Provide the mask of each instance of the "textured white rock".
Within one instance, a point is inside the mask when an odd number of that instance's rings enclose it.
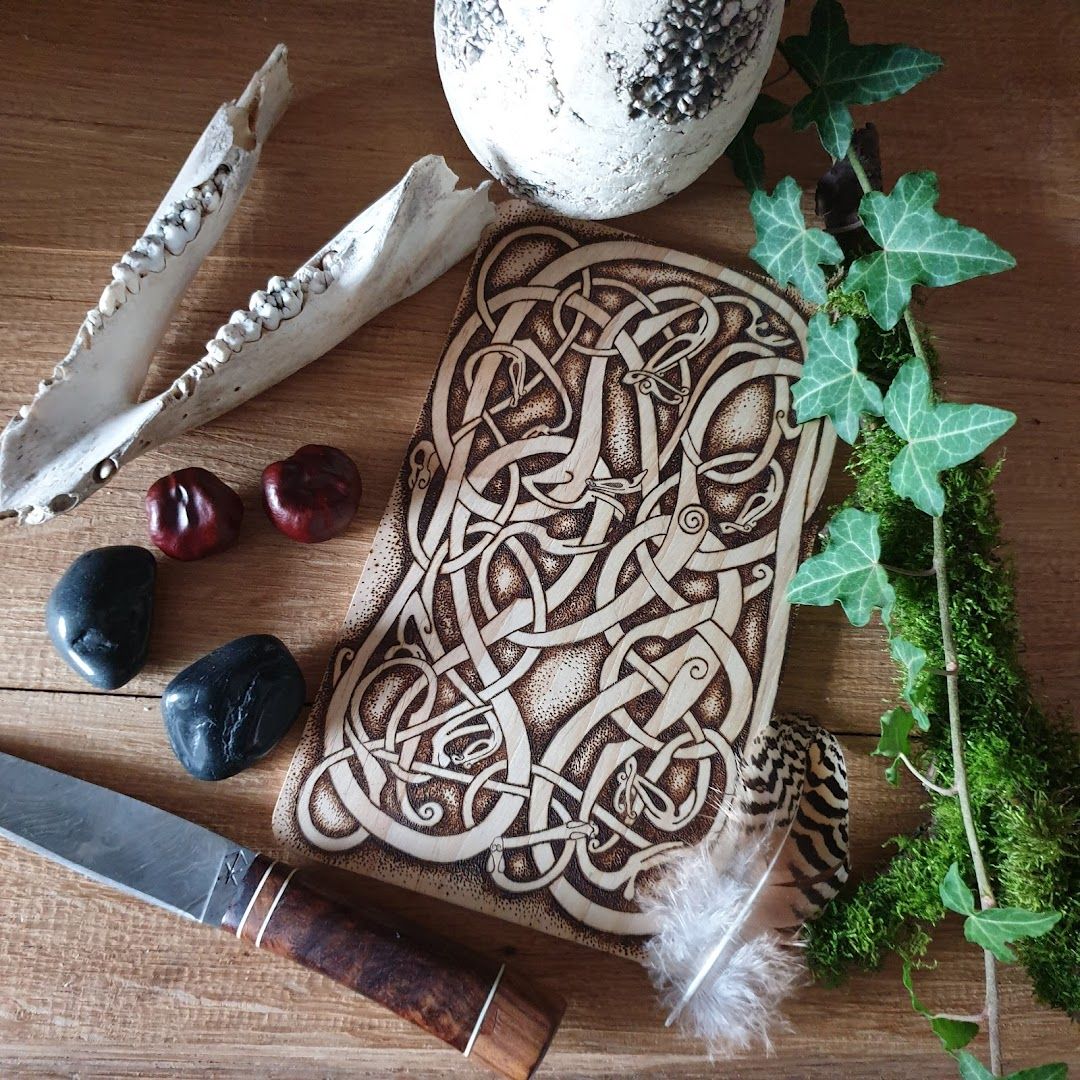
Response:
[[[604,218],[641,211],[680,191],[703,173],[722,153],[741,126],[757,94],[774,51],[783,9],[782,0],[436,0],[435,32],[438,60],[445,92],[461,134],[478,160],[514,193],[573,217]]]

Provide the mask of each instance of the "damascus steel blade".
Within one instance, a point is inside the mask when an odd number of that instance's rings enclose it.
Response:
[[[0,752],[0,835],[97,881],[191,919],[217,926],[235,895],[239,882],[257,853],[200,826],[125,795]]]

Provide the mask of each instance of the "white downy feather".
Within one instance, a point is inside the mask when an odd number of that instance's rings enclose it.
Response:
[[[847,788],[842,752],[832,735],[792,718],[775,719],[744,752],[736,802],[719,834],[674,859],[659,882],[640,901],[643,910],[652,915],[658,929],[647,946],[646,965],[673,1022],[705,1041],[711,1056],[726,1057],[758,1046],[771,1051],[772,1035],[789,1027],[780,1010],[785,999],[807,976],[796,935],[798,926],[822,907],[847,877]]]
[[[727,1057],[759,1045],[771,1050],[771,1033],[789,1026],[779,1011],[780,1004],[805,977],[805,966],[798,948],[792,947],[778,931],[744,934],[743,921],[750,912],[751,895],[760,884],[765,838],[735,853],[735,858],[724,866],[718,865],[708,844],[700,844],[672,864],[657,890],[641,900],[642,909],[658,915],[658,930],[647,945],[646,963],[663,1004],[688,1032],[705,1041],[712,1056]],[[720,944],[720,953],[710,967],[706,961]],[[692,983],[701,976],[701,983],[687,999]]]

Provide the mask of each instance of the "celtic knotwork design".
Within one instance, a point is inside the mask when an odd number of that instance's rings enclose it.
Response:
[[[586,226],[521,215],[486,241],[354,602],[353,626],[338,651],[295,770],[293,821],[304,843],[368,872],[566,934],[638,935],[649,931],[634,902],[644,874],[712,830],[735,781],[737,747],[770,717],[789,613],[784,597],[832,456],[831,428],[793,423],[790,388],[801,368],[805,324],[787,303],[759,284],[711,264]]]

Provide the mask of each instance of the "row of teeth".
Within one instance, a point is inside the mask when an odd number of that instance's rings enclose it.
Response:
[[[245,343],[259,340],[263,333],[274,331],[281,323],[298,315],[302,309],[308,294],[321,295],[334,280],[336,261],[331,252],[318,261],[306,264],[291,278],[275,277],[270,279],[266,289],[254,292],[249,301],[249,309],[233,311],[229,321],[218,330],[215,338],[206,344],[207,356],[216,363],[224,363],[232,353],[239,352]]]
[[[200,378],[213,374],[215,369],[241,350],[245,343],[258,341],[263,334],[277,329],[281,323],[298,315],[303,308],[309,294],[322,294],[338,275],[338,260],[335,252],[329,252],[319,260],[306,264],[291,278],[275,277],[270,279],[266,289],[253,293],[249,302],[249,308],[233,312],[229,320],[206,345],[206,356],[174,382],[170,392],[176,400],[183,400],[191,394]]]
[[[172,208],[158,219],[152,231],[137,240],[112,268],[112,280],[105,288],[96,308],[89,312],[84,325],[90,336],[102,327],[104,318],[112,314],[140,289],[141,279],[164,270],[167,256],[178,256],[199,233],[203,218],[218,209],[232,168],[228,163],[221,163],[211,178],[188,190],[184,198],[173,204]]]

